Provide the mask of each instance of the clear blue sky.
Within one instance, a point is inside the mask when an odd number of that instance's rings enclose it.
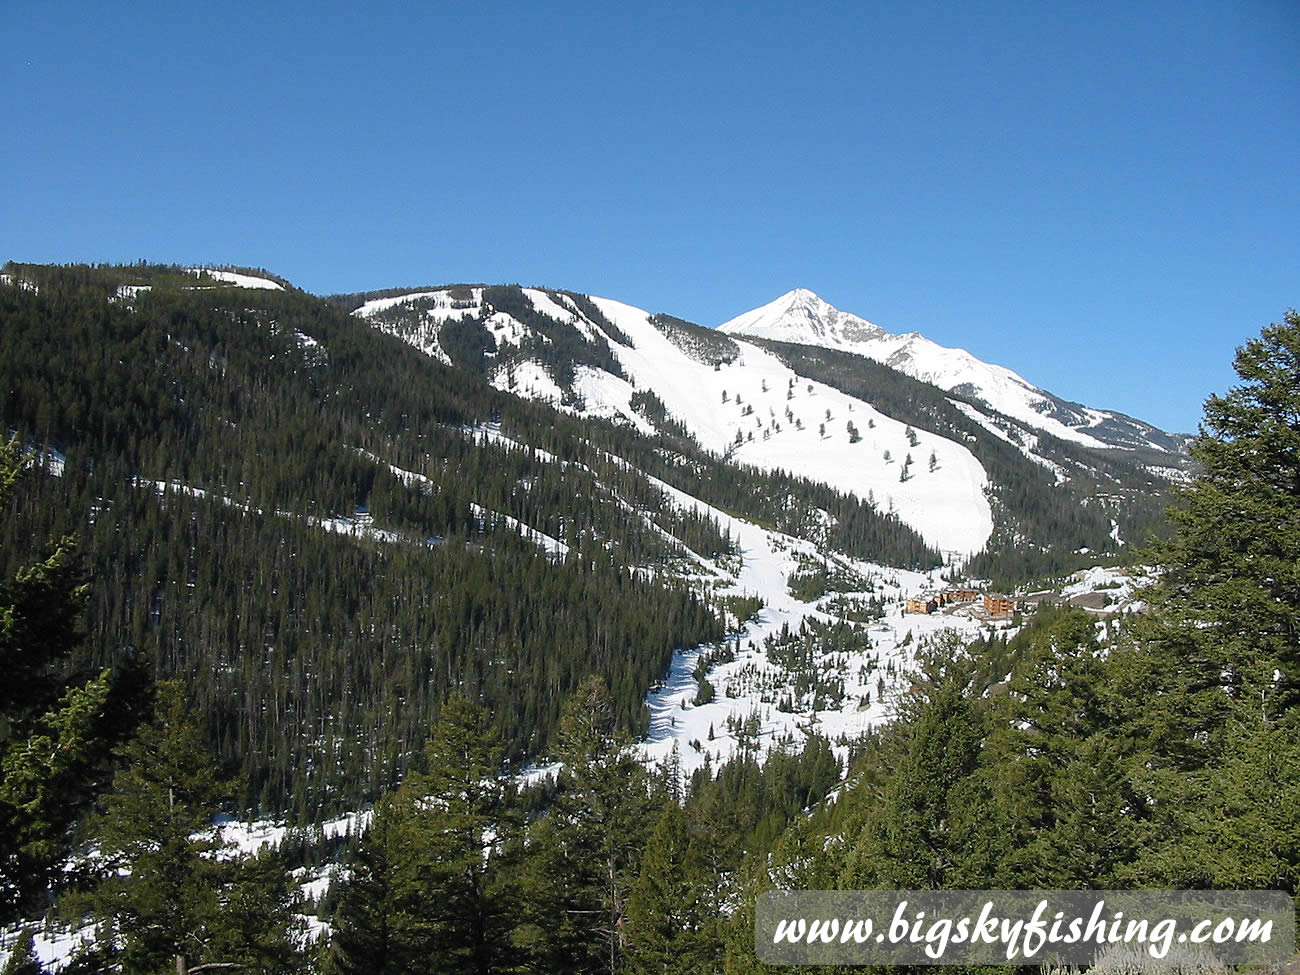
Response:
[[[583,290],[713,325],[800,285],[893,331],[916,331],[1008,366],[1060,395],[1126,411],[1169,429],[1193,430],[1205,395],[1230,385],[1232,349],[1300,300],[1300,10],[1295,0],[1135,2],[645,3],[311,4],[10,2],[0,5],[0,77],[5,119],[0,151],[0,260],[213,262],[268,267],[317,294],[450,281],[513,281]]]

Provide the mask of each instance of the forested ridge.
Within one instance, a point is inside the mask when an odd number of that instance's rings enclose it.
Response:
[[[672,580],[681,551],[649,523],[661,521],[701,550],[724,554],[733,543],[716,523],[672,513],[645,473],[690,486],[755,517],[812,522],[819,488],[792,476],[739,472],[669,436],[653,439],[527,404],[419,354],[304,293],[225,288],[171,268],[9,268],[0,292],[0,409],[14,438],[0,457],[0,659],[7,665],[0,726],[0,914],[9,922],[49,907],[93,934],[65,971],[149,973],[215,965],[265,972],[745,973],[766,970],[753,956],[753,903],[768,888],[1272,888],[1297,893],[1300,855],[1300,317],[1292,312],[1237,353],[1238,387],[1210,399],[1194,453],[1201,473],[1173,499],[1168,537],[1143,554],[1162,572],[1145,611],[1106,623],[1075,609],[1045,610],[1012,638],[925,645],[895,720],[858,744],[847,769],[816,732],[759,760],[757,741],[745,736],[734,760],[683,780],[674,764],[647,771],[633,749],[647,689],[675,647],[722,636],[712,607]],[[320,845],[217,858],[213,809],[283,810],[302,822],[374,799],[369,827],[341,850],[346,869],[315,902],[304,904],[289,870],[321,856]],[[858,501],[827,491],[827,504],[862,513],[860,545],[908,546],[907,536]],[[525,789],[512,774],[520,758],[544,753],[564,763],[554,784]],[[499,515],[518,519],[568,545],[568,555],[550,555]],[[328,937],[307,942],[302,911],[329,922]],[[40,971],[20,938],[9,970]],[[613,516],[643,505],[646,519]]]
[[[728,550],[717,525],[669,507],[643,477],[611,465],[598,477],[579,463],[556,464],[473,433],[488,425],[558,440],[550,415],[424,357],[303,293],[219,288],[189,290],[194,278],[164,269],[133,269],[127,279],[154,283],[128,303],[115,298],[122,270],[22,268],[19,273],[36,288],[0,287],[0,386],[5,424],[21,443],[52,448],[68,458],[60,476],[26,476],[15,498],[25,517],[5,520],[4,559],[10,567],[52,535],[78,532],[92,578],[88,618],[92,663],[113,662],[128,645],[151,659],[159,675],[183,677],[220,757],[245,769],[251,806],[307,812],[365,798],[395,781],[450,688],[468,689],[499,705],[503,735],[515,760],[544,749],[562,699],[588,672],[602,673],[614,691],[621,726],[640,727],[645,688],[662,674],[672,649],[721,635],[712,611],[698,598],[652,570],[679,557],[657,532],[610,501],[650,507],[676,537],[704,552]],[[566,541],[570,558],[553,560],[492,512]],[[360,518],[400,536],[393,542],[328,532],[326,522]],[[392,472],[388,463],[420,474],[417,482]]]
[[[860,500],[798,477],[733,468],[681,436],[648,438],[607,423],[575,418],[497,391],[464,370],[446,367],[305,292],[234,288],[171,267],[10,267],[0,295],[0,415],[19,443],[67,457],[57,476],[27,476],[16,489],[24,517],[5,521],[0,561],[11,568],[48,537],[75,531],[94,579],[88,610],[90,663],[112,663],[130,649],[149,658],[159,677],[182,677],[219,757],[246,776],[248,808],[289,811],[301,819],[371,797],[396,782],[450,689],[470,691],[494,705],[511,761],[545,754],[564,696],[593,671],[608,680],[620,728],[643,727],[645,691],[664,673],[671,650],[721,637],[716,612],[672,578],[689,550],[708,556],[726,554],[733,544],[714,520],[672,504],[646,474],[795,534],[821,525],[820,508],[835,517],[832,545],[889,564],[936,564],[938,559],[909,528]],[[569,556],[550,559],[515,522],[564,543]]]

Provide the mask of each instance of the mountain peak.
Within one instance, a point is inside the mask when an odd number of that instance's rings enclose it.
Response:
[[[726,333],[754,336],[793,343],[839,347],[878,338],[886,334],[883,329],[855,315],[842,312],[811,290],[804,288],[797,288],[762,306],[720,325],[718,329]]]
[[[839,310],[808,289],[796,288],[771,302],[717,326],[721,332],[853,353],[873,360],[942,389],[977,398],[1000,413],[1059,438],[1099,447],[1139,444],[1177,450],[1167,436],[1152,427],[1119,414],[1090,409],[1063,400],[1034,385],[1006,367],[982,361],[963,349],[942,347],[916,331],[895,335],[858,316]]]
[[[818,295],[809,289],[800,287],[786,293],[780,300],[787,300],[807,303],[828,304]]]

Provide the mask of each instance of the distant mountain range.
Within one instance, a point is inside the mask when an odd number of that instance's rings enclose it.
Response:
[[[982,361],[965,350],[942,347],[919,333],[893,334],[856,315],[840,311],[811,291],[798,288],[765,305],[731,319],[718,327],[721,332],[845,351],[867,357],[941,389],[978,400],[1000,413],[1061,439],[1095,447],[1150,448],[1177,453],[1185,450],[1187,437],[1166,432],[1123,414],[1070,402],[1032,384],[1010,369]]]
[[[335,297],[351,313],[445,363],[478,372],[498,388],[584,416],[612,419],[650,433],[674,428],[733,462],[800,474],[861,497],[898,516],[938,550],[964,558],[992,545],[1058,548],[1062,542],[1029,525],[1050,492],[1077,512],[1088,507],[1089,529],[1068,533],[1070,550],[1106,551],[1141,529],[1126,523],[1152,493],[1183,474],[1186,439],[1117,413],[1066,402],[1004,368],[938,345],[917,334],[896,336],[855,315],[839,311],[809,291],[797,290],[713,330],[611,300],[552,290],[509,286],[460,285]]]

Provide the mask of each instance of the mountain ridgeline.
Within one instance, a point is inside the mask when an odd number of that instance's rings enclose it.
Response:
[[[622,729],[644,732],[646,691],[664,675],[673,650],[721,638],[726,611],[705,586],[686,582],[699,555],[727,558],[736,543],[715,519],[674,501],[670,485],[752,518],[889,565],[937,565],[939,554],[899,518],[852,494],[791,473],[730,464],[669,418],[651,390],[639,390],[643,429],[507,393],[483,380],[500,372],[472,362],[505,358],[508,341],[489,342],[473,319],[437,331],[451,366],[328,302],[268,277],[167,267],[45,267],[10,264],[0,282],[0,406],[6,429],[29,452],[29,470],[14,495],[22,517],[4,520],[0,544],[4,572],[65,531],[79,536],[91,585],[84,667],[144,655],[159,677],[182,677],[215,753],[247,783],[243,805],[308,818],[372,798],[398,781],[451,691],[466,692],[491,707],[511,763],[547,755],[563,701],[590,674],[605,679]],[[558,378],[610,365],[618,328],[606,321],[608,340],[538,317],[515,344],[519,364],[539,354]],[[519,289],[487,289],[488,299],[523,315]],[[586,322],[601,317],[589,298],[560,296]]]
[[[701,445],[752,475],[800,469],[914,528],[931,547],[962,558],[966,572],[1008,584],[1122,556],[1125,546],[1161,532],[1171,481],[1182,480],[1190,466],[1185,439],[1118,414],[1066,403],[999,367],[985,365],[963,351],[942,349],[917,336],[893,336],[802,291],[776,319],[737,318],[722,331],[560,291],[514,287],[452,286],[332,297],[378,329],[401,337],[429,354],[483,376],[499,388],[553,404],[576,415],[605,417],[673,440]],[[678,376],[693,369],[697,387],[713,387],[717,405],[704,409]],[[934,440],[957,446],[968,462],[964,467],[946,463]],[[950,389],[913,377],[924,366]],[[944,516],[960,521],[967,530],[940,530]],[[852,554],[887,562],[886,555],[857,547]],[[896,426],[893,440],[881,430],[881,413]],[[716,418],[734,408],[734,427]],[[615,309],[623,315],[621,328],[609,320]],[[833,403],[824,396],[831,390],[845,394]],[[790,335],[796,341],[780,341],[763,335]],[[867,441],[880,453],[863,457]],[[822,395],[814,413],[806,405]],[[828,523],[839,529],[840,511]]]

